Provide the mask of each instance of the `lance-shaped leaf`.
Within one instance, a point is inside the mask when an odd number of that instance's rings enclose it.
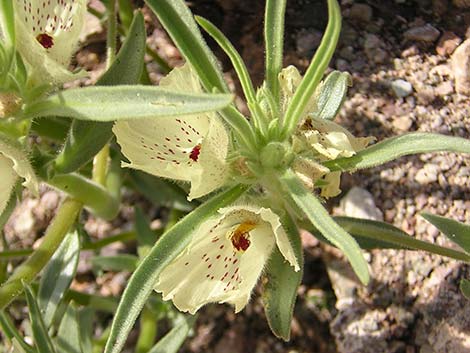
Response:
[[[444,217],[435,215],[428,213],[422,213],[421,216],[436,227],[453,242],[460,246],[466,253],[470,254],[470,225],[466,224]]]
[[[313,116],[323,119],[332,120],[335,118],[345,99],[348,87],[352,85],[352,80],[350,74],[346,72],[332,71],[321,84],[318,89],[319,91],[316,103],[316,110],[312,112]]]
[[[133,325],[147,299],[150,295],[161,272],[166,266],[182,252],[189,242],[192,231],[220,208],[226,206],[234,201],[243,194],[247,187],[243,186],[236,186],[216,196],[186,216],[163,235],[140,264],[132,276],[123,294],[117,311],[114,318],[110,334],[106,344],[105,353],[115,353],[120,352]]]
[[[174,327],[153,346],[149,353],[176,353],[184,342],[188,335],[197,317],[191,316],[187,316],[185,317],[181,317],[176,323]]]
[[[69,173],[74,171],[88,162],[93,158],[112,137],[112,122],[97,122],[91,121],[73,120],[69,134],[62,150],[56,158],[55,163],[55,169],[61,173]],[[137,12],[132,23],[130,30],[119,52],[111,66],[98,81],[97,85],[105,86],[134,84],[138,83],[141,75],[144,64],[144,58],[146,43],[146,32],[142,13]]]
[[[295,129],[305,110],[327,67],[336,47],[341,28],[341,13],[339,5],[336,0],[328,0],[328,11],[329,21],[321,42],[303,78],[290,103],[285,114],[285,118],[283,132],[285,137],[289,136]]]
[[[322,234],[326,238],[341,250],[342,250],[350,262],[356,274],[363,284],[369,283],[369,273],[367,264],[356,241],[342,228],[333,220],[321,203],[316,197],[306,190],[302,183],[293,171],[287,170],[281,178],[283,186],[288,195],[299,209],[303,212],[308,219]]]
[[[416,132],[390,138],[382,141],[367,148],[348,158],[340,158],[321,163],[332,171],[342,171],[355,170],[374,167],[404,156],[414,154],[442,151],[466,153],[470,153],[470,140],[462,138],[430,133],[422,133]]]
[[[65,292],[69,287],[74,276],[78,263],[80,248],[80,243],[78,231],[71,231],[66,237],[52,257],[48,264],[45,268],[39,285],[38,296],[38,304],[41,310],[46,327],[50,326],[57,308],[63,297]]]
[[[215,87],[219,92],[229,92],[221,70],[214,55],[208,47],[203,38],[191,13],[183,0],[146,0],[147,4],[157,16],[160,22],[166,29],[173,41],[187,61],[192,65],[200,78],[205,89],[211,93]]]
[[[44,323],[40,310],[33,292],[31,288],[27,284],[24,288],[25,290],[26,300],[28,305],[32,331],[36,349],[37,349],[38,353],[55,353],[55,349],[49,336],[48,331]]]
[[[302,246],[299,233],[296,225],[289,215],[283,216],[283,225],[288,235],[293,248],[301,270],[296,272],[285,259],[277,248],[274,250],[267,264],[266,273],[266,280],[264,283],[264,290],[263,297],[264,307],[269,326],[274,334],[287,342],[290,338],[290,331],[295,302],[297,297],[297,291],[301,281],[303,273],[303,259]]]
[[[58,351],[62,353],[85,353],[82,349],[80,333],[81,331],[79,324],[77,311],[73,304],[69,304],[61,321],[56,339],[55,340]]]
[[[21,347],[20,352],[32,353],[36,353],[35,349],[27,344],[24,340],[22,336],[14,324],[2,309],[0,312],[0,326],[2,333],[6,338],[12,342],[12,345]]]
[[[30,106],[26,113],[33,116],[45,116],[54,115],[75,118],[81,120],[107,122],[121,120],[128,120],[146,118],[179,116],[220,110],[232,102],[233,96],[228,94],[191,94],[171,91],[160,87],[123,85],[110,87],[102,86],[71,89],[58,93],[35,105]]]

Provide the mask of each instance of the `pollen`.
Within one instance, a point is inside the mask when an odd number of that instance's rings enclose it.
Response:
[[[231,236],[231,241],[234,248],[238,251],[246,251],[250,245],[251,243],[249,239],[249,232],[255,228],[256,224],[252,222],[244,222],[239,225],[233,232]]]
[[[54,44],[53,38],[49,35],[45,33],[40,33],[42,34],[37,35],[36,40],[46,49],[47,49],[51,48]]]
[[[190,153],[189,158],[196,162],[198,159],[200,154],[201,148],[201,144],[199,144],[195,146]]]

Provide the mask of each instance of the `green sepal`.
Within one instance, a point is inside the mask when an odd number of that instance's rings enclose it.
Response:
[[[197,208],[177,223],[162,236],[142,261],[130,279],[121,299],[119,306],[114,318],[110,334],[105,349],[105,353],[116,353],[120,352],[133,325],[146,301],[152,292],[155,284],[162,270],[179,254],[183,251],[190,241],[190,236],[197,227],[208,218],[214,214],[219,208],[224,207],[235,201],[247,190],[247,186],[238,185],[219,194]]]
[[[470,254],[470,225],[465,224],[445,217],[435,215],[428,213],[421,213],[421,216],[437,228],[449,239],[453,242],[458,245],[468,254]]]
[[[291,325],[298,288],[302,279],[303,271],[303,257],[301,239],[296,225],[289,215],[285,215],[282,221],[283,227],[287,234],[299,264],[300,270],[296,272],[292,266],[287,262],[276,246],[267,264],[264,285],[263,298],[264,308],[267,320],[272,332],[278,337],[288,342],[290,338]]]
[[[112,137],[112,122],[97,122],[74,120],[67,139],[62,150],[57,157],[55,163],[56,170],[61,173],[69,173],[78,169],[90,161]],[[113,63],[98,81],[97,85],[106,86],[128,84],[135,84],[139,82],[144,62],[144,57],[146,45],[146,34],[144,20],[141,13],[137,12],[133,20],[129,33]]]
[[[352,80],[350,74],[346,72],[332,71],[322,83],[320,87],[321,89],[316,100],[316,110],[312,112],[312,115],[316,117],[329,120],[333,120],[338,113],[346,97],[348,87],[352,86]]]
[[[78,263],[80,251],[80,241],[78,232],[74,230],[69,232],[44,269],[39,285],[38,294],[38,304],[41,310],[46,327],[50,327],[58,307],[61,302],[66,291],[69,287],[75,275]]]

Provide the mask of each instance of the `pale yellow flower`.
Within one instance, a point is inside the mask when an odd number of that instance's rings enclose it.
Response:
[[[236,312],[242,310],[248,302],[252,291],[274,247],[277,246],[283,256],[296,271],[300,269],[292,247],[277,215],[269,209],[252,206],[233,206],[218,210],[220,214],[205,222],[198,228],[194,230],[190,244],[175,260],[162,271],[155,286],[155,290],[162,293],[164,300],[172,300],[174,304],[179,310],[194,313],[205,304],[214,302],[234,304]]]

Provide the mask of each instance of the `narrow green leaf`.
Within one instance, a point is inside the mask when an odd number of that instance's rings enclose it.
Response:
[[[84,353],[81,348],[81,344],[80,329],[77,316],[77,311],[73,305],[69,304],[67,308],[64,316],[60,324],[57,336],[55,341],[56,343],[57,350],[62,353]]]
[[[415,250],[421,250],[467,262],[470,262],[470,256],[462,252],[451,249],[413,238],[403,231],[387,223],[377,221],[347,217],[334,217],[335,221],[357,239],[359,243],[369,240],[366,244],[371,248],[391,248]]]
[[[75,274],[78,263],[80,250],[80,241],[78,232],[75,230],[69,232],[44,269],[42,277],[39,284],[38,297],[38,304],[42,314],[46,327],[50,326],[57,308],[63,297],[66,290],[68,289]]]
[[[421,216],[437,228],[453,242],[458,245],[468,254],[470,254],[470,225],[465,224],[445,217],[435,215],[428,213],[421,213]]]
[[[93,214],[106,220],[110,220],[115,218],[119,210],[119,201],[105,188],[99,184],[79,174],[73,173],[71,174],[62,174],[56,175],[48,181],[48,184],[68,194],[78,201],[82,202]]]
[[[13,341],[16,341],[16,344],[20,346],[26,353],[37,353],[34,349],[25,342],[22,336],[18,331],[14,324],[2,309],[0,312],[0,326],[2,334],[9,340],[14,344]]]
[[[278,76],[282,68],[284,36],[284,19],[286,4],[286,0],[266,0],[264,34],[266,55],[265,60],[266,81],[268,86],[276,101],[279,101],[279,83]]]
[[[341,158],[324,162],[323,165],[327,167],[332,171],[345,171],[369,168],[380,165],[406,155],[443,151],[465,153],[470,153],[470,140],[458,137],[454,137],[437,134],[415,132],[417,133],[410,133],[384,140],[367,148],[348,158]]]
[[[0,31],[2,34],[2,41],[8,45],[8,50],[12,50],[15,46],[15,32],[14,17],[13,0],[2,0],[0,3]]]
[[[32,120],[31,128],[34,132],[40,136],[44,137],[58,141],[64,141],[66,137],[71,125],[71,121],[69,119],[65,119],[53,117],[48,117],[46,118],[40,118]]]
[[[65,295],[66,300],[72,300],[78,304],[82,305],[88,308],[103,312],[114,314],[117,308],[118,304],[116,297],[108,297],[78,292],[73,290],[69,290]]]
[[[299,233],[297,227],[294,222],[289,216],[285,216],[282,223],[292,245],[301,270],[296,272],[292,266],[288,263],[280,252],[276,247],[267,264],[266,277],[266,281],[264,287],[263,297],[264,307],[267,319],[272,332],[278,337],[286,341],[290,340],[290,331],[295,302],[297,297],[297,291],[301,281],[303,273],[303,259],[302,246]]]
[[[332,71],[327,77],[322,84],[321,89],[316,102],[317,103],[317,107],[316,111],[312,112],[312,115],[323,119],[332,120],[336,117],[346,97],[348,87],[352,85],[352,80],[350,74],[346,72]]]
[[[248,103],[252,104],[256,102],[256,94],[250,77],[247,69],[240,55],[235,48],[219,29],[209,21],[201,17],[197,16],[195,18],[197,22],[218,44],[224,51],[230,59],[240,81],[244,93]]]
[[[463,279],[460,283],[460,289],[466,298],[470,300],[470,281],[465,279]]]
[[[211,93],[215,87],[220,92],[230,92],[223,78],[223,75],[216,58],[205,42],[195,22],[193,17],[184,0],[145,0],[146,3],[157,16],[161,24],[165,27],[171,38],[186,60],[191,64],[198,74],[206,90]]]
[[[177,353],[182,344],[183,344],[195,322],[196,318],[195,316],[186,316],[181,318],[171,330],[161,339],[156,344],[148,353]]]
[[[314,227],[316,227],[327,239],[341,250],[346,256],[350,262],[355,272],[363,284],[369,283],[369,273],[367,264],[357,243],[351,235],[349,234],[334,221],[318,199],[308,191],[305,188],[294,172],[289,169],[285,173],[281,178],[284,187],[290,197],[298,208],[302,210]]]
[[[110,335],[105,348],[105,353],[116,353],[120,352],[135,321],[147,299],[151,293],[160,273],[187,245],[190,241],[190,234],[204,221],[213,214],[220,208],[226,206],[239,198],[248,187],[244,186],[238,185],[214,197],[200,206],[181,220],[166,232],[153,247],[149,253],[142,261],[130,279],[121,299],[118,309],[114,318]]]
[[[130,0],[118,0],[118,4],[119,16],[121,22],[124,27],[124,28],[128,29],[130,26],[132,22],[134,14],[134,10],[132,4]]]
[[[32,331],[36,349],[37,349],[38,353],[54,353],[55,351],[54,347],[49,336],[45,325],[40,312],[36,299],[32,290],[28,285],[25,285],[24,290],[25,290],[26,300],[28,305]]]
[[[112,122],[101,122],[73,120],[69,135],[61,152],[57,157],[55,161],[55,167],[58,172],[63,173],[69,173],[78,169],[90,161],[112,137]],[[141,13],[137,11],[128,34],[121,48],[112,65],[98,81],[97,84],[103,86],[135,84],[139,82],[144,62],[144,57],[146,45],[146,34],[144,21]]]
[[[98,267],[103,270],[120,272],[121,271],[127,271],[131,272],[135,270],[137,266],[139,259],[137,256],[129,254],[118,254],[120,255],[108,256],[96,256],[91,259],[91,264]]]
[[[220,110],[232,102],[233,96],[229,94],[195,94],[175,92],[160,87],[148,86],[138,86],[126,85],[122,86],[101,86],[80,88],[67,90],[51,96],[46,100],[31,108],[36,116],[45,116],[54,115],[75,118],[81,120],[107,122],[111,121],[175,116]]]
[[[303,114],[308,103],[323,75],[334,53],[341,29],[341,13],[340,8],[336,0],[328,0],[328,13],[329,21],[321,42],[301,82],[288,106],[285,116],[283,131],[284,138],[290,136],[296,127]]]
[[[136,344],[135,353],[148,353],[151,349],[155,342],[157,335],[157,318],[154,312],[147,308],[145,305],[140,316],[140,330],[138,339]]]

